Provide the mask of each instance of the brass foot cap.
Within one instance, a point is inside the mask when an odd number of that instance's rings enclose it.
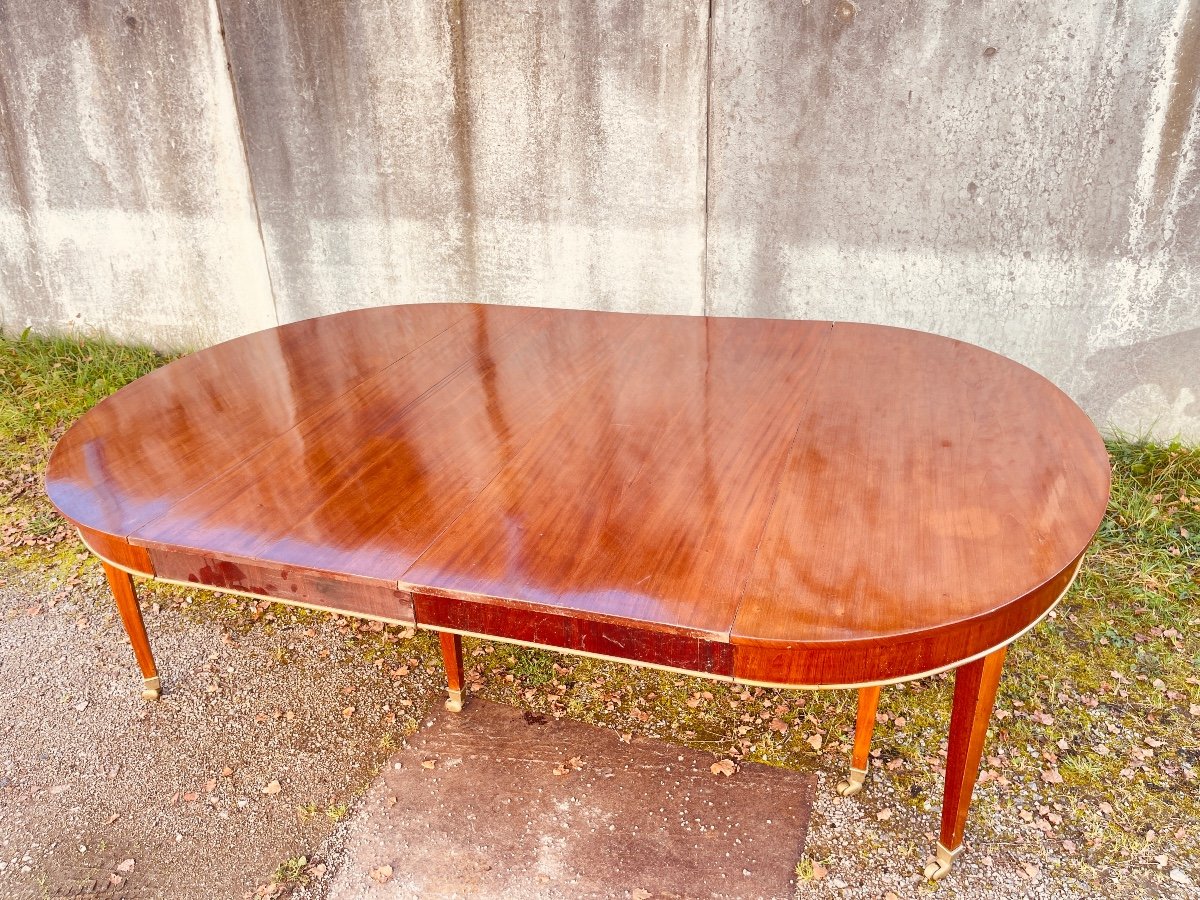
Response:
[[[161,694],[161,678],[157,676],[150,678],[145,678],[142,694],[143,699],[148,701],[160,699]]]
[[[460,690],[448,690],[449,697],[445,703],[445,707],[448,711],[457,713],[462,711],[463,707],[463,692]]]
[[[839,795],[845,797],[850,797],[855,795],[863,789],[867,771],[851,768],[849,771],[848,779],[840,782],[837,786],[836,790]]]
[[[928,861],[923,873],[925,879],[933,881],[939,881],[949,873],[954,860],[963,850],[963,844],[951,851],[939,843],[936,849],[936,856]]]

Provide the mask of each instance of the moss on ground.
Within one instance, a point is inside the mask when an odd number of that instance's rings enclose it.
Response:
[[[1200,841],[1200,603],[1200,448],[1126,440],[1109,442],[1114,485],[1109,511],[1073,587],[1054,613],[1010,652],[971,824],[993,838],[1038,841],[1082,878],[1113,868],[1188,860],[1195,865]],[[713,751],[715,755],[799,768],[843,767],[853,722],[854,696],[847,692],[786,692],[751,688],[489,642],[466,642],[471,692],[549,715],[564,716]],[[25,338],[0,342],[0,559],[8,573],[35,572],[51,586],[94,576],[95,565],[48,503],[40,486],[48,451],[67,423],[126,382],[169,360],[153,351],[90,341]],[[877,765],[914,807],[937,806],[952,679],[942,676],[885,690],[874,746]],[[176,605],[229,629],[266,628],[325,615],[236,597],[156,584],[143,590],[147,602]],[[410,629],[346,620],[343,631],[370,664],[427,675],[439,666],[436,640]]]

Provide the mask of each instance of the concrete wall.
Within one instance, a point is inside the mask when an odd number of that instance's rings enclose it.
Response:
[[[43,331],[73,328],[169,346],[201,345],[272,325],[276,319],[215,9],[204,4],[125,0],[119,3],[55,2],[0,0],[0,311],[6,332],[30,326]]]
[[[771,2],[720,0],[715,4],[711,144],[708,310],[720,314],[852,319],[903,325],[963,338],[1021,360],[1060,384],[1100,423],[1200,438],[1200,219],[1196,106],[1200,87],[1200,3],[935,3]]]
[[[1200,2],[986,4],[804,0],[712,0],[674,0],[261,0],[0,2],[0,312],[4,329],[99,331],[167,346],[196,346],[272,324],[359,305],[447,299],[689,313],[837,318],[908,325],[971,340],[1022,360],[1064,386],[1103,425],[1200,440],[1200,257],[1197,102],[1200,97]]]

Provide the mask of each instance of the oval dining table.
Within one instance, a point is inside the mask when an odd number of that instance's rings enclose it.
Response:
[[[955,670],[940,838],[924,875],[941,879],[958,853],[1007,646],[1045,617],[1068,588],[1105,512],[1111,482],[1107,450],[1091,421],[1060,389],[1025,366],[968,343],[913,330],[855,323],[654,315],[448,303],[371,308],[310,319],[241,337],[181,358],[123,388],[73,423],[48,463],[47,494],[101,560],[144,679],[143,697],[156,699],[161,689],[131,574],[440,631],[452,711],[463,705],[462,635],[479,636],[765,687],[858,689],[858,711],[851,766],[838,792],[852,796],[865,782],[880,687]]]

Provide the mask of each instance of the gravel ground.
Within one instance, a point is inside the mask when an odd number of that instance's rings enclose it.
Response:
[[[0,897],[73,896],[80,892],[132,897],[238,898],[266,883],[284,860],[310,853],[330,833],[348,801],[363,791],[390,751],[430,702],[437,673],[416,672],[399,681],[367,662],[334,621],[252,629],[239,636],[195,615],[169,609],[147,614],[147,624],[165,682],[163,700],[148,704],[140,699],[139,679],[125,635],[93,570],[80,586],[57,591],[19,575],[0,581],[0,711],[7,726],[0,737]]]
[[[194,612],[171,605],[147,613],[147,623],[165,681],[164,698],[144,704],[130,650],[97,568],[89,566],[80,580],[64,588],[41,576],[0,572],[0,712],[8,726],[0,737],[0,896],[15,898],[102,894],[113,897],[232,898],[287,895],[306,900],[330,900],[330,876],[345,860],[346,815],[363,815],[357,802],[391,754],[440,695],[442,677],[425,636],[391,648],[407,665],[368,659],[368,642],[352,634],[343,619],[267,614],[255,627],[226,628],[210,606]],[[833,792],[845,760],[825,755],[797,897],[904,898],[926,896],[986,898],[1197,897],[1195,886],[1170,879],[1169,868],[1082,873],[1020,813],[1039,812],[1039,797],[981,784],[965,853],[946,882],[934,887],[918,875],[935,839],[937,804],[923,810],[901,801],[882,765],[874,769],[866,791],[847,801]],[[293,876],[272,881],[279,868]]]

